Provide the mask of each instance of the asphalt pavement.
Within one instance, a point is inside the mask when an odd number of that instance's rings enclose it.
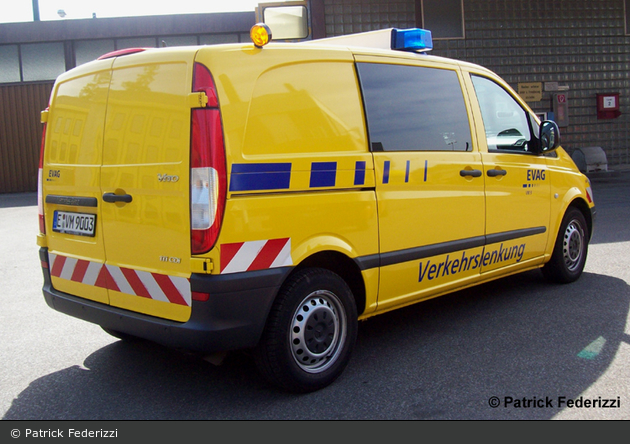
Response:
[[[0,195],[0,277],[3,307],[0,314],[0,412],[4,420],[465,420],[540,419],[630,419],[630,169],[612,169],[613,173],[593,175],[593,190],[598,212],[595,234],[591,243],[585,272],[578,282],[567,285],[549,285],[538,271],[524,273],[361,321],[357,346],[349,367],[336,383],[318,392],[299,396],[279,392],[262,381],[247,353],[231,353],[219,367],[193,356],[147,343],[118,341],[96,326],[58,313],[46,306],[41,291],[42,279],[36,242],[37,212],[35,193]]]

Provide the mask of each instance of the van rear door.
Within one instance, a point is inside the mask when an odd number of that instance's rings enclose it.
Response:
[[[104,121],[106,110],[112,60],[96,61],[88,67],[79,67],[59,78],[53,91],[47,118],[46,143],[42,161],[42,190],[50,268],[52,284],[57,290],[103,303],[108,303],[108,292],[101,273],[105,260],[102,221],[98,210],[101,204],[101,190],[100,185]]]
[[[189,318],[191,309],[190,272],[189,162],[190,114],[189,98],[192,82],[192,67],[195,51],[191,49],[149,51],[116,59],[114,63],[105,126],[103,160],[100,179],[102,188],[100,200],[109,288],[110,305],[151,315],[183,322]]]

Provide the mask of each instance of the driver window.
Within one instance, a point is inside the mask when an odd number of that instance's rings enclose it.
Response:
[[[480,106],[489,150],[507,150],[519,152],[530,152],[529,144],[532,139],[526,112],[512,96],[500,86],[491,80],[484,77],[471,75],[477,98]]]

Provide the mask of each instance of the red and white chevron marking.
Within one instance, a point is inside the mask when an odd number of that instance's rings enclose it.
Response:
[[[49,253],[49,266],[51,275],[55,277],[120,292],[131,295],[187,306],[191,306],[191,292],[189,279],[185,278],[125,268]]]
[[[221,265],[221,274],[225,274],[266,269],[293,265],[291,254],[291,238],[283,238],[277,239],[244,242],[225,244],[221,244],[221,253],[220,257]]]

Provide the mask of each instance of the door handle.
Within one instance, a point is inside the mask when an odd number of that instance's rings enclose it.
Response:
[[[482,174],[483,173],[479,170],[473,169],[474,170],[469,170],[463,169],[465,170],[460,170],[460,176],[463,177],[480,177]]]
[[[493,169],[491,169],[487,171],[487,175],[490,177],[504,176],[507,174],[507,170]]]
[[[128,203],[132,202],[132,196],[128,194],[121,194],[123,195],[112,193],[104,193],[102,197],[105,202],[112,203],[121,202]]]

